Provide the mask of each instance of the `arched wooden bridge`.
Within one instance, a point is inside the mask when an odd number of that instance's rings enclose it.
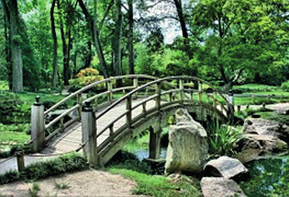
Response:
[[[93,147],[97,165],[103,165],[132,138],[140,132],[150,128],[150,156],[157,159],[159,152],[158,143],[160,139],[159,135],[162,127],[167,126],[169,117],[173,115],[178,108],[186,108],[189,112],[197,115],[199,119],[206,120],[208,116],[212,116],[221,121],[227,121],[229,116],[228,103],[225,97],[221,94],[210,84],[196,77],[182,76],[175,76],[163,78],[157,78],[145,75],[127,75],[108,78],[91,84],[73,93],[45,111],[39,102],[35,103],[32,109],[32,143],[35,151],[46,153],[62,153],[77,149],[82,143],[86,150]],[[51,115],[64,104],[69,105],[68,109],[58,111],[57,117],[50,121]],[[89,140],[84,131],[93,129],[95,131],[90,131],[89,138],[95,139],[95,143],[87,145]],[[206,93],[201,90],[204,84],[211,89],[212,93]],[[92,106],[93,113],[90,117],[87,114]],[[116,87],[117,82],[121,81],[122,87]],[[194,84],[199,84],[198,89],[194,89]]]

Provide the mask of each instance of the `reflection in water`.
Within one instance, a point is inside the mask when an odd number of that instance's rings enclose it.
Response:
[[[251,176],[250,180],[241,183],[241,186],[247,196],[270,196],[274,195],[279,196],[289,196],[289,156],[285,156],[287,157],[277,158],[265,159],[259,160],[249,163],[246,167],[249,169]]]
[[[141,162],[142,160],[149,157],[149,150],[147,149],[140,149],[136,150],[135,152],[133,152],[137,157]],[[160,153],[160,158],[164,158],[166,157],[166,153],[167,149],[166,147],[162,147]]]

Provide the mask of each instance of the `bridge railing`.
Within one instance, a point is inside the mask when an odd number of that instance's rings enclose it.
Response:
[[[99,156],[101,157],[105,156],[108,151],[123,135],[128,135],[123,131],[134,132],[133,129],[138,122],[143,118],[159,113],[167,107],[177,106],[178,107],[192,104],[193,102],[199,105],[204,105],[209,104],[220,114],[224,117],[228,117],[229,113],[227,100],[218,90],[208,83],[196,77],[180,76],[175,76],[155,80],[136,88],[122,97],[95,116],[96,124],[102,123],[101,119],[104,115],[109,113],[121,103],[125,102],[126,107],[124,111],[120,111],[118,115],[113,120],[113,118],[100,130],[96,132],[97,150]],[[151,88],[155,88],[155,93],[138,102],[133,102],[133,98],[139,93]],[[202,87],[203,84],[207,84],[213,90],[212,94],[203,92]],[[199,84],[199,88],[194,90],[194,87],[187,87],[185,81],[190,84],[198,82]],[[103,159],[102,164],[106,163],[111,155]],[[125,124],[118,125],[118,122],[122,122],[125,118]],[[172,86],[167,87],[168,83]],[[91,99],[87,99],[89,102]],[[178,85],[171,85],[176,84]]]
[[[42,109],[40,109],[44,107],[36,107],[32,108],[37,112],[34,112],[31,120],[32,128],[32,138],[29,143],[36,143],[37,138],[45,138],[40,140],[42,145],[41,146],[45,145],[48,142],[56,135],[64,130],[73,124],[80,121],[81,117],[82,106],[84,102],[89,101],[94,101],[94,106],[95,110],[96,110],[106,105],[113,103],[115,99],[114,97],[115,93],[120,93],[118,96],[139,86],[148,82],[156,79],[156,77],[145,75],[126,75],[120,76],[112,77],[99,81],[93,83],[87,86],[82,88],[63,99],[45,111]],[[55,112],[65,104],[69,103],[70,105],[68,109],[63,109],[58,113]],[[94,93],[100,85],[103,88],[101,93]],[[116,87],[116,81],[121,81],[122,87]],[[87,98],[89,94],[93,94],[93,97]],[[42,137],[39,137],[39,133],[44,133]],[[39,100],[35,105],[40,106]],[[33,148],[37,151],[42,148]],[[40,125],[36,122],[41,122]],[[40,130],[42,131],[35,131]]]

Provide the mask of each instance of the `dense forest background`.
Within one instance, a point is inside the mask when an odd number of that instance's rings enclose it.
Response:
[[[289,79],[289,2],[285,0],[22,0],[0,0],[0,80],[8,82],[11,90],[15,92],[26,90],[38,91],[43,88],[57,90],[71,83],[71,79],[79,77],[78,73],[85,68],[96,68],[100,73],[91,73],[105,77],[117,75],[139,73],[157,76],[182,75],[197,76],[218,85],[228,88],[235,84],[253,82],[274,85],[278,85]],[[170,42],[166,41],[169,35],[177,35]]]

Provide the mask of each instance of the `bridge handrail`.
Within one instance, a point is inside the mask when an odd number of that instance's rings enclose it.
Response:
[[[107,90],[101,93],[95,95],[83,101],[79,101],[76,103],[71,107],[60,114],[56,117],[50,122],[44,125],[44,130],[46,131],[50,128],[55,124],[60,121],[62,129],[63,130],[70,125],[80,120],[80,114],[83,102],[90,101],[97,98],[105,95],[109,95],[115,92],[133,89],[139,85],[139,83],[138,79],[150,80],[154,80],[157,79],[156,77],[147,75],[121,75],[123,76],[119,76],[107,78],[103,80],[95,82],[71,94],[54,105],[50,108],[44,112],[44,119],[51,112],[69,100],[79,96],[84,92],[100,84],[108,84],[107,86]],[[131,85],[118,88],[113,88],[112,83],[117,80],[123,80],[126,79],[130,79],[133,84],[133,86],[131,86]],[[78,115],[77,113],[76,118],[73,118],[73,121],[69,121],[69,124],[65,124],[64,125],[63,120],[67,115],[76,110],[78,110]],[[48,136],[45,138],[50,139],[53,137],[50,135],[56,135],[61,129],[57,128],[58,132],[50,131]],[[137,78],[136,82],[133,80]],[[112,102],[112,100],[109,101]]]
[[[110,82],[114,80],[130,78],[139,78],[150,79],[154,80],[157,79],[156,77],[148,75],[121,75],[123,76],[118,76],[107,78],[103,80],[92,83],[87,86],[84,87],[71,94],[67,97],[64,98],[54,105],[48,109],[44,112],[44,115],[48,115],[47,114],[63,104],[64,103],[70,99],[77,96],[78,95],[92,88],[97,85],[102,84],[100,83],[105,83]]]
[[[184,76],[170,76],[172,77],[167,77],[159,79],[157,79],[151,82],[145,84],[133,90],[126,94],[111,105],[99,114],[96,118],[97,119],[101,117],[117,105],[124,101],[125,100],[130,96],[142,90],[151,85],[160,83],[164,81],[170,80],[181,79],[185,79],[190,80],[199,81],[208,85],[217,93],[223,98],[226,103],[229,103],[225,97],[215,88],[209,83],[201,79],[196,77]]]

